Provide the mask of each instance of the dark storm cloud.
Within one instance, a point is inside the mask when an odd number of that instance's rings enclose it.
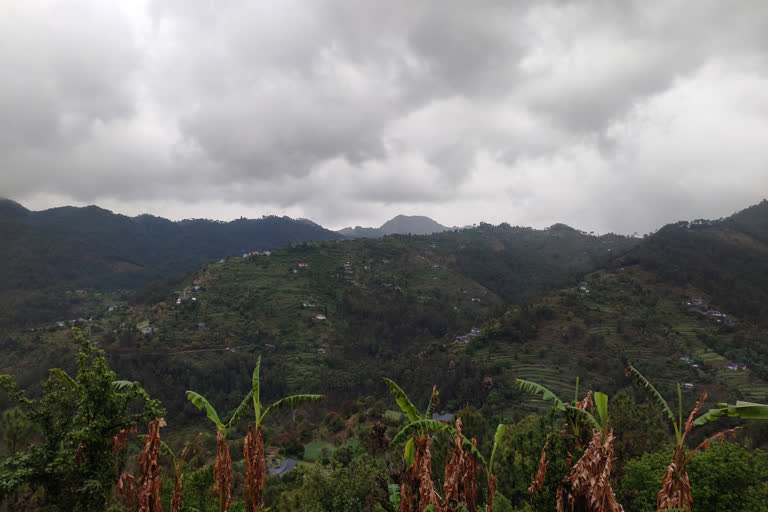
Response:
[[[613,230],[644,231],[679,216],[713,216],[760,199],[758,191],[767,189],[766,148],[755,136],[768,130],[768,30],[768,7],[762,2],[727,4],[719,1],[631,2],[390,1],[385,3],[333,0],[272,2],[163,0],[108,2],[12,1],[0,7],[0,61],[5,71],[0,86],[0,194],[44,204],[51,197],[112,204],[119,209],[154,208],[165,215],[231,215],[223,205],[240,205],[246,213],[275,210],[314,217],[336,226],[373,221],[401,211],[434,215],[449,225],[481,220],[547,224],[559,220]],[[653,202],[650,213],[634,206]],[[181,214],[163,209],[172,202]]]

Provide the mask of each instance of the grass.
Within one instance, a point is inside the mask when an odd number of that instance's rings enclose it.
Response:
[[[332,444],[322,441],[314,441],[305,445],[303,458],[307,461],[317,461],[323,457],[330,457],[336,449]]]

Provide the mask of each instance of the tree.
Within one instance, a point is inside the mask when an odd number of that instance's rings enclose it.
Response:
[[[123,463],[119,451],[115,452],[113,439],[137,423],[147,423],[163,415],[159,402],[150,398],[137,382],[115,381],[115,374],[109,368],[103,352],[88,341],[77,329],[73,329],[74,339],[81,345],[77,358],[78,373],[74,379],[57,367],[50,370],[49,377],[43,386],[44,393],[40,400],[29,399],[16,388],[13,377],[6,375],[0,376],[0,386],[24,411],[40,430],[42,442],[18,453],[0,464],[0,500],[21,486],[28,485],[33,489],[42,489],[42,509],[49,511],[88,511],[104,509]]]
[[[20,407],[14,407],[5,411],[0,418],[0,438],[5,454],[9,456],[13,455],[18,451],[27,447],[36,429],[34,424]]]

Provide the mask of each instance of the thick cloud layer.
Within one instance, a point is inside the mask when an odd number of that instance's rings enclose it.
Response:
[[[592,2],[428,1],[350,2],[345,0],[281,1],[125,0],[11,1],[0,6],[0,193],[36,209],[66,203],[94,203],[130,214],[146,211],[166,216],[227,218],[277,213],[308,217],[328,226],[377,225],[397,213],[429,215],[448,226],[482,221],[541,226],[561,221],[597,231],[644,232],[680,218],[720,217],[764,198],[768,183],[768,4],[756,1]]]

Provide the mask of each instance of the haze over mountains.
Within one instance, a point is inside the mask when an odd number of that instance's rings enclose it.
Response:
[[[402,234],[425,235],[442,232],[453,229],[440,224],[428,217],[424,216],[414,216],[398,215],[377,228],[356,226],[355,228],[348,227],[337,231],[339,233],[347,237],[354,238],[377,238],[388,235],[395,234]]]

